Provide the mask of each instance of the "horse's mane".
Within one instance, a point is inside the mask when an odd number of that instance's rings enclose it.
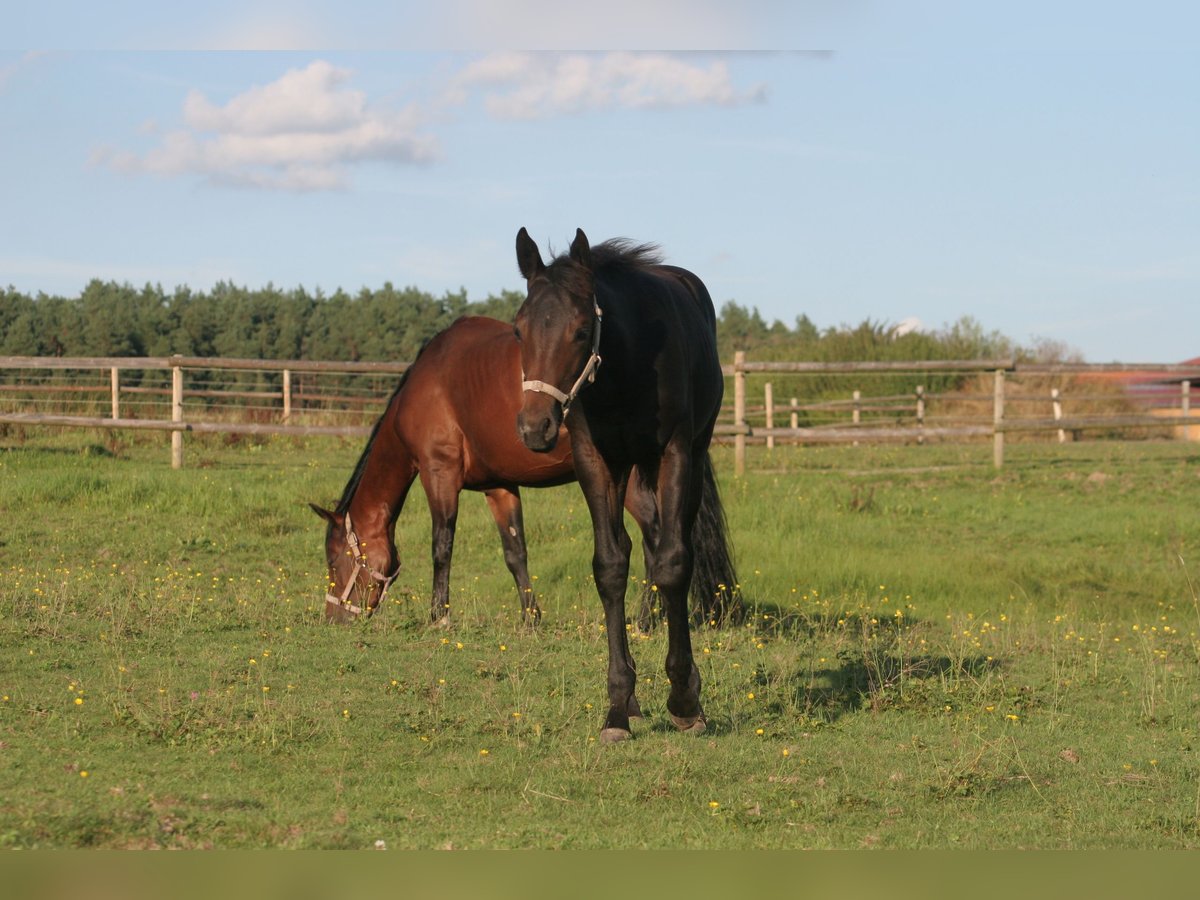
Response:
[[[348,511],[351,502],[364,473],[371,450],[383,422],[397,397],[403,388],[412,370],[429,343],[431,339],[423,343],[412,364],[402,372],[396,386],[385,407],[384,411],[375,423],[369,437],[352,474],[335,509],[335,515],[342,516]]]
[[[659,246],[649,243],[639,244],[624,238],[615,238],[591,247],[592,268],[595,275],[613,274],[650,268],[662,264],[663,260]],[[585,275],[567,254],[560,254],[546,268],[546,277],[556,286],[576,294],[586,292]]]

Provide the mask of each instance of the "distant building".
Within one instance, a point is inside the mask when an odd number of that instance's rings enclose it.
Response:
[[[1200,442],[1200,357],[1182,361],[1181,366],[1192,368],[1192,372],[1169,372],[1131,369],[1118,371],[1088,373],[1084,378],[1091,381],[1100,382],[1120,387],[1128,400],[1155,416],[1179,417],[1186,408],[1188,417],[1196,419],[1197,425],[1174,426],[1175,437]]]

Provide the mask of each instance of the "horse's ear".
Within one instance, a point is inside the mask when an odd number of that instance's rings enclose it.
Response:
[[[516,254],[520,272],[528,282],[544,271],[545,267],[537,245],[523,226],[518,233],[516,240]]]
[[[325,509],[315,504],[311,503],[308,505],[318,516],[331,524],[337,524],[337,517],[335,513]]]
[[[570,247],[570,258],[588,270],[592,269],[590,247],[587,236],[582,230],[577,228],[576,236]]]

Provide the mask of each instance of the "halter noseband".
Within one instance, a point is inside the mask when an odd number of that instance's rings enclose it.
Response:
[[[368,564],[366,554],[362,551],[360,541],[353,529],[348,511],[344,521],[347,545],[355,563],[354,573],[348,578],[340,597],[328,591],[326,596],[327,610],[331,604],[340,610],[347,611],[356,616],[363,612],[362,607],[348,602],[350,594],[358,584],[360,574],[365,571],[370,578],[382,585],[379,600],[376,606],[382,603],[390,586],[399,574],[399,566],[390,576],[386,576],[374,569]],[[369,606],[368,613],[373,608]]]
[[[539,380],[522,380],[522,390],[545,393],[558,400],[562,406],[563,416],[566,416],[572,403],[585,382],[589,383],[594,382],[601,360],[599,353],[602,319],[602,312],[597,300],[593,298],[594,312],[595,318],[591,351],[585,366],[569,391],[565,393],[553,385]]]

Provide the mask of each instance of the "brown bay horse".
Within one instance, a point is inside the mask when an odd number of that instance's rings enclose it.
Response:
[[[713,302],[702,281],[689,271],[663,263],[653,248],[617,240],[592,247],[579,229],[567,253],[545,264],[535,243],[523,227],[515,240],[517,259],[528,293],[513,322],[520,347],[523,395],[516,424],[526,447],[553,459],[560,450],[563,425],[570,438],[576,473],[590,511],[594,534],[593,573],[605,616],[609,655],[608,676],[609,709],[600,734],[602,742],[613,743],[631,737],[630,719],[642,715],[635,693],[636,673],[624,624],[631,545],[621,509],[631,494],[650,494],[656,513],[653,529],[643,530],[649,580],[662,597],[669,631],[666,672],[671,685],[666,708],[678,730],[697,734],[707,726],[700,700],[700,677],[692,653],[687,598],[696,571],[726,570],[730,591],[735,580],[708,449],[725,388],[717,352]]]
[[[460,492],[465,489],[483,492],[500,533],[505,562],[516,584],[526,622],[535,623],[540,616],[528,571],[520,488],[558,485],[575,480],[570,444],[564,432],[553,451],[536,453],[523,444],[514,425],[522,400],[520,351],[509,323],[481,317],[464,317],[433,338],[401,378],[334,510],[311,506],[326,522],[326,552],[329,582],[325,613],[330,621],[346,622],[377,609],[401,566],[394,538],[394,527],[413,481],[419,476],[431,513],[433,577],[431,616],[435,622],[445,621],[449,610],[451,560]],[[698,576],[695,592],[698,614],[717,619],[724,612],[712,602],[725,584],[732,584],[731,574],[720,569]],[[634,490],[624,503],[645,534],[653,535],[657,528],[655,498],[648,492]],[[650,626],[651,606],[648,594],[638,621],[643,628]]]
[[[419,476],[427,498],[432,522],[433,587],[430,612],[435,622],[448,615],[450,568],[460,492],[465,488],[483,492],[500,533],[505,561],[517,584],[526,620],[537,621],[539,612],[528,573],[519,486],[553,486],[575,480],[568,441],[549,454],[535,454],[522,445],[511,422],[520,402],[520,358],[508,324],[483,317],[464,317],[433,338],[403,376],[378,422],[334,511],[311,506],[327,522],[326,549],[330,583],[325,616],[332,621],[347,621],[377,609],[401,565],[394,541],[394,525],[414,481]]]

